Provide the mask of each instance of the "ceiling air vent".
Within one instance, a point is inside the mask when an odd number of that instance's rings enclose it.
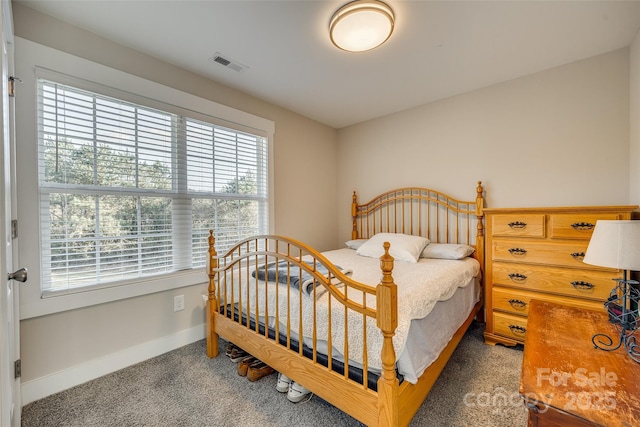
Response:
[[[209,60],[231,69],[237,72],[242,72],[249,67],[225,57],[218,53],[217,53],[209,59]]]

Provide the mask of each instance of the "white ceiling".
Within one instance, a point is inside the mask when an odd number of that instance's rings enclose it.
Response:
[[[327,30],[331,15],[347,0],[229,1],[146,0],[139,1],[99,0],[17,0],[22,4],[102,36],[336,128],[342,127],[628,46],[640,27],[640,1],[387,1],[396,15],[395,31],[385,45],[368,52],[348,53],[331,46]],[[216,52],[249,68],[239,73],[209,60]]]

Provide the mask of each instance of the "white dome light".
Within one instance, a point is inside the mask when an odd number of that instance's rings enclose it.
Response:
[[[334,45],[343,50],[354,52],[370,50],[382,44],[390,37],[394,27],[394,15],[390,7],[381,1],[373,0],[356,0],[341,7],[332,17],[330,23],[330,36]]]

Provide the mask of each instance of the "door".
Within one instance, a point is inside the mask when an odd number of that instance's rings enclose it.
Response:
[[[13,240],[12,223],[15,192],[14,172],[13,117],[12,102],[9,97],[9,79],[13,57],[13,41],[10,2],[3,0],[0,9],[0,67],[1,71],[0,134],[2,145],[0,152],[0,285],[2,289],[0,293],[0,426],[9,426],[18,427],[20,423],[21,402],[20,395],[20,380],[16,374],[16,363],[19,359],[19,306],[17,280],[26,281],[26,271],[14,273],[13,256]]]

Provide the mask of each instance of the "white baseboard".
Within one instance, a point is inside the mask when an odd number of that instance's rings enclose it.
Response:
[[[205,338],[205,324],[188,329],[105,356],[49,375],[21,383],[22,406],[24,405],[97,378],[170,351],[199,340]]]

